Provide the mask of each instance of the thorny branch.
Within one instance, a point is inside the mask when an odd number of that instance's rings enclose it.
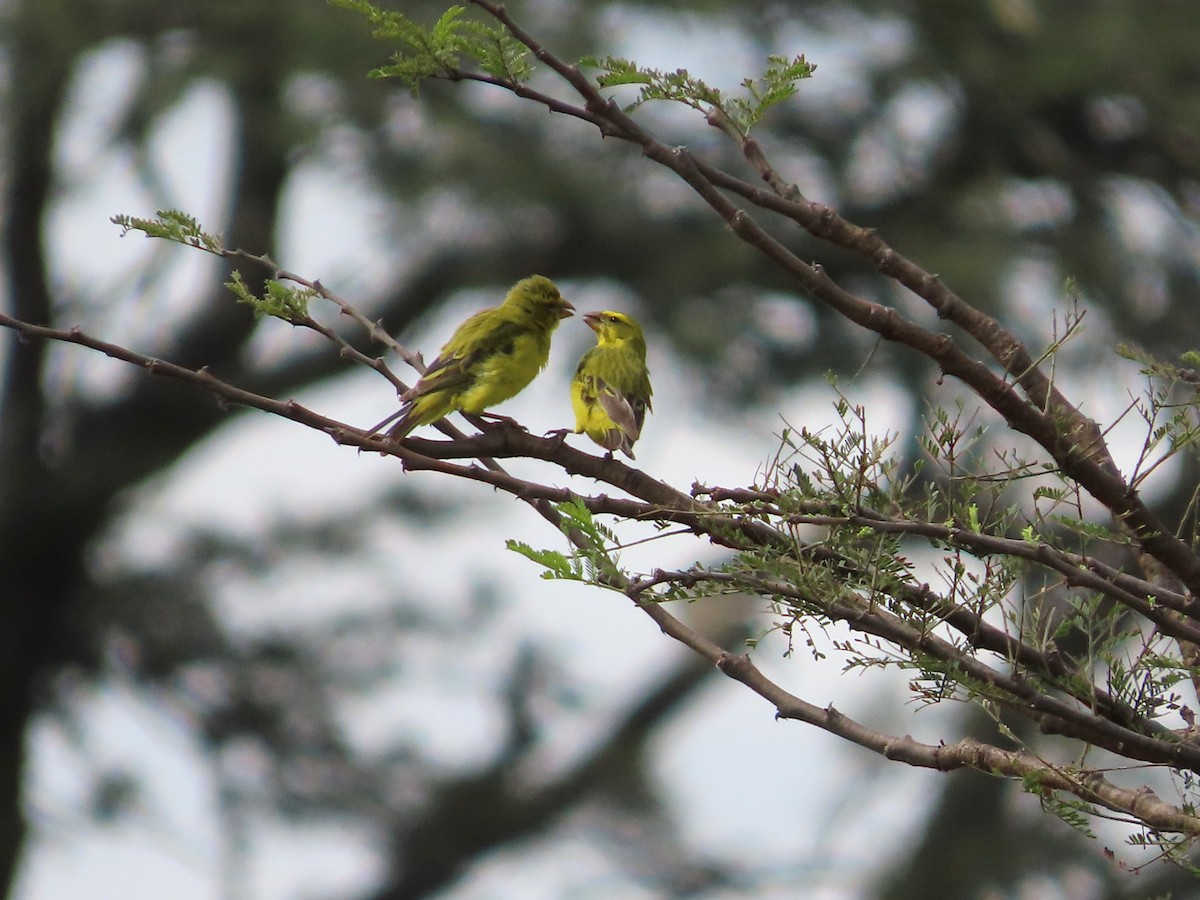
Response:
[[[783,540],[782,533],[750,518],[733,524],[711,504],[702,502],[616,460],[583,453],[556,439],[541,438],[509,425],[488,425],[483,433],[449,441],[409,440],[399,445],[361,428],[326,417],[293,401],[283,401],[240,389],[203,370],[188,369],[70,329],[33,325],[0,313],[0,324],[29,339],[53,340],[87,347],[160,376],[192,384],[227,402],[271,413],[328,434],[338,444],[397,457],[409,471],[428,471],[485,483],[529,504],[558,527],[562,522],[553,504],[582,499],[591,511],[636,520],[669,521],[687,525],[696,533],[728,546],[745,546],[757,540]],[[927,745],[872,729],[831,708],[812,706],[764,676],[746,656],[734,656],[687,626],[651,595],[653,588],[670,581],[734,580],[722,574],[657,573],[649,579],[629,580],[618,573],[607,576],[608,586],[625,592],[666,634],[711,660],[723,672],[777,706],[777,716],[804,721],[911,765],[947,770],[963,767],[1022,777],[1037,773],[1046,789],[1065,790],[1169,832],[1200,833],[1200,820],[1162,801],[1148,791],[1120,788],[1098,773],[1050,769],[1034,755],[967,741],[948,746]],[[1069,705],[984,665],[935,636],[917,634],[909,624],[879,608],[869,609],[849,598],[799,597],[824,607],[826,613],[867,633],[932,650],[970,670],[975,677],[1012,695],[1049,731],[1071,734],[1130,757],[1200,770],[1200,748],[1173,739],[1174,735],[1149,720],[1137,722],[1146,734],[1118,725],[1078,705]],[[478,458],[537,458],[628,492],[633,499],[598,494],[580,498],[570,491],[511,476],[497,464],[486,468],[448,460]],[[1027,661],[1036,660],[1038,651],[996,638],[999,630],[974,622],[978,646],[1018,653]],[[776,596],[795,592],[791,584],[737,579],[737,587]],[[909,590],[931,594],[926,587],[912,585]],[[567,533],[582,550],[583,538]],[[1115,702],[1100,703],[1111,712]]]
[[[0,324],[24,338],[81,345],[163,377],[189,383],[225,401],[277,415],[327,434],[339,444],[396,457],[408,471],[425,471],[485,483],[530,505],[583,553],[607,552],[561,514],[558,506],[580,501],[592,515],[678,525],[715,544],[749,554],[769,549],[799,570],[820,569],[838,577],[821,583],[792,582],[771,571],[688,570],[629,577],[613,565],[602,568],[597,581],[626,595],[666,633],[774,705],[780,718],[802,720],[892,759],[943,771],[966,767],[1022,780],[1044,793],[1062,792],[1120,813],[1158,832],[1200,836],[1200,820],[1186,803],[1174,807],[1148,789],[1120,787],[1100,771],[1051,764],[1034,754],[969,740],[934,746],[875,730],[834,710],[810,704],[764,676],[747,656],[728,653],[672,615],[663,602],[672,592],[709,588],[747,590],[892,644],[955,675],[961,685],[1052,733],[1068,736],[1128,759],[1200,773],[1200,747],[1191,730],[1172,731],[1155,718],[1154,709],[1136,708],[1057,651],[1053,641],[1039,642],[910,577],[894,577],[868,591],[863,565],[837,549],[796,539],[797,525],[924,541],[984,558],[1012,558],[1123,607],[1185,647],[1200,644],[1200,558],[1155,516],[1116,467],[1099,427],[1059,392],[1034,355],[1007,329],[892,248],[874,231],[849,223],[827,206],[808,200],[773,167],[758,142],[723,126],[718,110],[708,120],[736,141],[760,185],[738,177],[656,137],[603,93],[580,69],[559,59],[490,0],[470,0],[502,24],[533,56],[563,79],[578,100],[570,101],[495,75],[455,69],[440,78],[481,81],[595,126],[601,134],[637,144],[648,159],[673,171],[745,242],[790,274],[813,297],[857,325],[917,352],[966,385],[1013,429],[1034,439],[1063,474],[1104,505],[1150,561],[1183,582],[1183,592],[1148,564],[1140,578],[1082,552],[1069,552],[1047,541],[882,512],[861,504],[853,509],[785,506],[776,490],[696,486],[687,493],[613,459],[584,454],[563,442],[471,418],[481,432],[468,436],[446,421],[437,426],[450,440],[407,439],[402,445],[295,403],[250,392],[196,369],[149,357],[81,332],[28,322],[0,314]],[[936,331],[890,307],[852,294],[776,240],[739,201],[755,210],[783,217],[819,239],[852,252],[926,302],[932,312],[984,346],[992,362],[973,359],[952,334]],[[251,252],[196,246],[227,258],[256,262],[338,307],[375,341],[421,372],[423,363],[338,295]],[[497,461],[515,457],[541,460],[625,493],[585,495],[514,476]],[[408,387],[383,361],[356,348],[335,330],[299,312],[288,320],[322,334],[348,360],[375,369],[402,394]]]
[[[638,144],[646,157],[674,171],[746,242],[794,277],[810,296],[882,338],[908,346],[937,363],[942,373],[959,379],[1002,416],[1010,427],[1033,438],[1068,475],[1103,504],[1138,540],[1147,553],[1176,575],[1192,593],[1200,593],[1200,558],[1146,506],[1135,488],[1122,477],[1096,423],[1065,399],[1018,338],[993,318],[962,300],[942,282],[888,245],[874,230],[850,224],[825,205],[806,200],[767,163],[756,141],[745,139],[742,151],[772,191],[762,190],[697,158],[687,147],[671,147],[654,136],[603,94],[579,69],[555,56],[514,21],[504,6],[484,0],[470,1],[502,23],[535,57],[562,77],[585,104],[575,107],[516,83],[462,72],[460,78],[487,81],[597,126],[603,134]],[[721,191],[733,192],[760,208],[784,216],[814,236],[853,252],[927,302],[941,318],[954,323],[985,347],[1004,372],[999,375],[960,349],[949,335],[928,330],[892,308],[852,295],[833,282],[819,265],[804,263]],[[1024,398],[1013,388],[1020,385]]]

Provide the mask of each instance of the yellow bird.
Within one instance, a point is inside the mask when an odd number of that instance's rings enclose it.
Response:
[[[603,311],[584,314],[583,320],[596,334],[598,343],[581,357],[571,384],[571,399],[576,418],[575,433],[585,433],[596,443],[611,453],[618,448],[633,460],[632,447],[640,435],[647,411],[652,409],[651,398],[652,391],[646,361],[646,345],[642,330],[633,318],[620,312]]]
[[[399,421],[388,432],[389,439],[402,440],[416,427],[435,422],[455,411],[476,414],[514,396],[527,386],[547,364],[552,334],[562,319],[573,315],[574,307],[562,297],[554,283],[544,276],[535,275],[517,282],[500,305],[477,312],[460,325],[413,388],[405,393]]]

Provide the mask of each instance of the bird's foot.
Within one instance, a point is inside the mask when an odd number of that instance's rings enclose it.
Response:
[[[493,421],[494,423],[518,428],[522,430],[528,430],[513,418],[505,415],[488,412],[482,412],[477,414],[481,418]]]
[[[563,428],[550,430],[544,433],[543,438],[555,441],[556,447],[562,447],[565,443],[565,438],[567,434],[572,433],[571,429]]]

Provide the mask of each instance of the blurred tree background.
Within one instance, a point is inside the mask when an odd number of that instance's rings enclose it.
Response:
[[[282,841],[317,823],[357,837],[364,850],[349,892],[380,900],[486,888],[488,871],[543,873],[537,897],[568,893],[539,859],[586,860],[615,886],[605,896],[793,896],[804,884],[836,897],[1016,896],[1139,897],[1189,889],[1184,872],[1153,868],[1134,878],[999,781],[925,774],[902,816],[909,824],[864,871],[806,874],[819,858],[750,865],[697,846],[664,792],[660,742],[716,675],[688,658],[664,657],[616,704],[582,696],[539,635],[505,634],[506,653],[485,655],[486,636],[524,588],[504,571],[458,588],[415,566],[355,581],[390,546],[458,541],[479,497],[430,495],[378,467],[357,496],[265,513],[253,540],[224,524],[164,523],[154,503],[217,436],[254,425],[199,394],[100,364],[66,348],[6,340],[0,347],[0,883],[11,897],[48,897],[32,857],[138,821],[162,822],[164,797],[128,751],[96,753],[95,710],[117,697],[154,710],[178,730],[134,740],[178,742],[204,771],[220,852],[209,895],[249,898],[263,828]],[[223,292],[227,271],[173,248],[118,244],[107,215],[181,206],[239,246],[330,284],[407,341],[451,302],[487,303],[532,271],[635,307],[669,364],[699,378],[696,416],[725,424],[724,441],[758,409],[763,426],[830,370],[901,386],[915,424],[937,373],[897,348],[875,348],[816,306],[730,236],[696,199],[626,147],[476,86],[435,85],[414,96],[364,76],[387,55],[358,18],[311,0],[220,0],[196,5],[123,0],[5,0],[3,14],[4,309],[25,320],[74,326],[279,397],[339,386],[346,365],[324,347],[272,331]],[[1117,341],[1133,342],[1167,359],[1194,347],[1200,244],[1200,11],[1193,2],[981,0],[652,4],[533,0],[512,5],[516,17],[564,58],[615,53],[666,69],[687,65],[711,83],[732,86],[757,72],[768,53],[806,54],[819,70],[756,134],[806,194],[883,233],[895,246],[1037,345],[1055,337],[1052,305],[1073,278],[1088,310],[1088,330],[1059,377],[1094,387],[1098,407],[1116,413],[1131,387],[1112,376]],[[472,706],[431,700],[410,730],[362,740],[352,720],[403,678],[439,682],[492,666]],[[911,302],[859,264],[814,245],[813,255],[847,287],[900,304]],[[489,743],[451,761],[437,756],[439,730],[458,715],[488,723]],[[47,810],[28,791],[32,768],[57,761],[75,780],[71,803]],[[660,132],[728,154],[700,122],[654,110]],[[798,816],[790,828],[844,829],[868,856],[879,835],[844,809],[837,826]],[[1182,469],[1160,499],[1167,519],[1180,516],[1198,473]],[[244,628],[231,610],[261,593],[283,597],[260,614],[270,627]],[[188,146],[167,141],[190,116],[207,124]],[[405,13],[432,20],[445,7],[412,2]],[[872,784],[883,795],[896,767],[880,763]],[[794,727],[783,738],[795,745],[824,738]],[[290,485],[299,498],[321,477],[308,472]],[[263,448],[244,467],[278,466]],[[230,508],[256,479],[230,485]],[[965,713],[959,731],[983,727]],[[824,771],[787,774],[820,782]]]

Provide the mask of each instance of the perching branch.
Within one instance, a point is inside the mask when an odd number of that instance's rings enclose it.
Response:
[[[341,444],[397,457],[409,471],[427,471],[486,483],[530,504],[559,528],[564,525],[555,505],[581,501],[592,514],[683,525],[717,543],[740,549],[768,544],[787,546],[798,556],[849,567],[849,560],[835,560],[821,546],[796,546],[783,531],[762,521],[762,507],[753,516],[728,514],[716,503],[697,500],[701,494],[722,501],[736,492],[696,488],[689,495],[615,460],[579,452],[558,439],[540,438],[509,426],[491,426],[481,433],[448,441],[409,440],[402,446],[289,401],[281,401],[237,388],[202,370],[193,370],[146,356],[75,330],[38,326],[0,315],[0,323],[29,339],[55,340],[87,347],[157,375],[187,382],[229,402],[274,414],[324,432]],[[716,573],[658,573],[651,579],[630,579],[612,564],[602,576],[608,587],[623,591],[670,636],[686,644],[778,706],[781,717],[797,718],[914,764],[937,767],[972,766],[991,772],[1000,753],[1008,772],[1041,772],[1051,787],[1079,794],[1087,784],[1087,796],[1112,809],[1133,814],[1133,792],[1122,792],[1094,773],[1072,775],[1049,771],[1030,755],[980,746],[961,756],[879,733],[830,709],[819,711],[762,676],[748,660],[732,657],[670,615],[655,591],[666,584],[728,583],[740,590],[754,590],[766,596],[786,597],[821,607],[825,614],[854,628],[954,663],[979,682],[995,689],[1002,702],[1035,719],[1047,731],[1070,734],[1144,761],[1200,768],[1200,753],[1151,721],[1140,718],[1111,698],[1104,699],[1096,714],[1062,702],[977,661],[945,641],[912,628],[896,616],[853,599],[807,595],[782,582]],[[889,586],[890,593],[943,610],[951,621],[957,612],[968,616],[974,647],[989,647],[1026,664],[1040,664],[1046,676],[1053,673],[1058,662],[982,623],[982,619],[915,584]],[[451,462],[455,459],[500,459],[514,457],[541,459],[626,492],[632,500],[600,494],[580,498],[570,491],[511,476],[496,463],[483,467]],[[1190,816],[1153,807],[1155,821],[1172,822],[1186,830],[1193,829]],[[578,550],[597,551],[576,529],[563,529]],[[1121,720],[1138,723],[1139,732],[1105,719],[1119,710]],[[753,498],[778,500],[778,494],[758,490]],[[926,536],[949,537],[926,524]],[[377,368],[360,354],[350,359]],[[796,517],[779,516],[781,523],[795,524]],[[333,334],[325,336],[340,348],[344,344]],[[903,754],[895,749],[912,744]]]
[[[337,443],[398,458],[405,469],[484,483],[528,504],[565,536],[571,552],[515,547],[557,577],[583,581],[624,594],[665,632],[776,706],[778,717],[807,722],[899,762],[942,770],[966,767],[1021,780],[1044,798],[1060,794],[1114,811],[1164,835],[1200,836],[1190,775],[1200,771],[1193,713],[1173,688],[1194,675],[1186,649],[1200,644],[1200,557],[1153,514],[1114,463],[1100,427],[1059,391],[1044,366],[1058,347],[1034,355],[1007,329],[898,252],[873,231],[848,222],[786,181],[717,92],[693,79],[679,79],[661,99],[687,102],[737,145],[759,183],[745,180],[659,138],[604,93],[604,86],[544,47],[495,2],[471,1],[499,24],[482,49],[454,31],[455,17],[444,17],[438,40],[397,17],[424,55],[410,65],[401,58],[392,74],[483,83],[594,126],[600,134],[638,145],[645,157],[677,174],[740,239],[792,277],[806,293],[854,325],[918,353],[967,387],[1010,428],[1033,439],[1046,459],[1015,462],[1008,470],[1053,479],[1054,503],[1080,508],[1083,492],[1101,502],[1117,523],[1110,527],[1042,511],[1036,491],[1025,509],[1000,495],[1018,477],[987,479],[958,467],[960,427],[942,422],[950,437],[927,448],[930,457],[948,466],[948,476],[921,484],[888,461],[887,445],[848,425],[833,437],[787,431],[761,485],[680,489],[619,461],[584,453],[557,439],[472,419],[479,432],[468,436],[446,420],[436,426],[449,440],[407,439],[402,444],[291,402],[244,390],[207,372],[155,359],[73,329],[59,329],[0,315],[0,324],[26,339],[75,344],[206,391],[220,400],[280,416],[327,434]],[[855,636],[842,647],[850,667],[894,665],[913,673],[913,694],[929,703],[950,697],[975,700],[995,715],[1006,738],[1008,722],[1022,718],[1044,732],[1076,740],[1079,751],[1070,764],[1044,759],[1031,749],[969,740],[935,746],[888,734],[801,699],[765,677],[747,656],[731,654],[686,626],[666,604],[726,592],[753,593],[775,612],[780,630],[836,625]],[[346,361],[370,367],[402,394],[408,386],[388,365],[308,314],[309,300],[329,301],[378,345],[421,373],[423,361],[322,284],[282,269],[267,257],[225,248],[186,216],[167,213],[154,220],[116,219],[123,226],[271,269],[264,297],[253,296],[236,275],[231,286],[243,302],[324,336]],[[849,293],[817,264],[801,260],[758,219],[774,215],[830,245],[850,252],[915,295],[956,331],[945,334],[895,308]],[[653,524],[731,551],[724,564],[638,574],[621,567],[619,538],[598,517]],[[1100,768],[1084,768],[1085,752],[1095,747],[1123,760],[1188,773],[1178,805],[1163,802],[1148,785],[1133,789],[1115,785]],[[588,478],[621,495],[587,494],[512,475],[500,462],[510,458],[540,460],[556,472]],[[566,99],[525,83],[529,56],[557,74],[568,90]],[[1097,551],[1141,554],[1142,574],[1125,571]],[[931,587],[910,560],[916,547],[937,558],[926,567],[942,580]],[[977,360],[961,339],[967,335],[984,348],[990,359]],[[775,102],[786,92],[776,83],[761,95]],[[1175,713],[1188,727],[1174,729],[1166,714]],[[469,67],[472,46],[479,51],[479,70]],[[656,98],[651,88],[635,106]]]

